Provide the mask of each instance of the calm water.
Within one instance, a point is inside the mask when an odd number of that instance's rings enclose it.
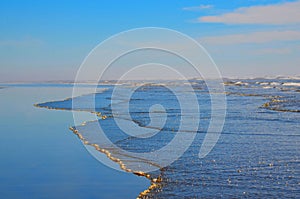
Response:
[[[1,120],[0,131],[1,135],[0,144],[0,198],[45,199],[62,198],[134,198],[149,185],[149,181],[143,178],[139,178],[132,174],[113,170],[101,164],[92,157],[74,134],[70,132],[68,128],[74,124],[71,112],[63,111],[51,111],[34,107],[34,103],[52,100],[63,99],[72,94],[71,86],[59,85],[43,85],[35,84],[33,85],[2,85],[6,88],[0,89],[1,103]]]
[[[85,124],[74,127],[89,144],[96,144],[126,165],[127,170],[139,171],[156,167],[161,169],[149,173],[153,182],[156,186],[144,197],[157,198],[258,198],[296,198],[300,196],[300,81],[288,79],[256,79],[252,80],[231,80],[225,83],[227,95],[227,113],[225,125],[219,140],[213,150],[204,158],[200,159],[198,155],[200,147],[207,132],[209,122],[211,118],[210,96],[204,82],[196,80],[192,82],[200,107],[200,123],[198,131],[194,131],[187,125],[179,130],[181,120],[185,119],[192,124],[194,115],[192,109],[182,114],[178,100],[178,95],[185,96],[185,102],[189,102],[191,95],[184,86],[174,82],[165,82],[161,84],[145,84],[136,90],[129,101],[120,95],[113,105],[117,110],[117,114],[112,115],[111,97],[114,86],[105,85],[101,86],[101,92],[69,99],[39,104],[42,107],[57,109],[92,111],[100,112],[108,117],[94,121],[89,121]],[[130,155],[126,152],[139,153],[150,153],[167,145],[175,137],[176,133],[193,138],[192,144],[181,157],[170,165],[163,166],[163,161],[150,156],[139,157]],[[146,138],[136,138],[125,133],[116,122],[118,120],[128,124],[134,123],[140,128],[136,135],[145,133]],[[97,131],[99,123],[109,139],[109,143],[98,136]],[[133,83],[127,83],[120,87],[125,91],[131,91]],[[150,108],[157,103],[164,107],[165,112],[158,108],[149,113]],[[158,130],[157,134],[147,137],[147,129]],[[122,110],[128,102],[130,117]],[[160,122],[152,122],[151,119],[159,121],[165,119],[165,124],[161,126],[155,126]],[[155,183],[153,179],[162,179]],[[177,96],[170,90],[177,91]],[[168,152],[172,157],[172,149]],[[179,142],[177,148],[181,147]]]

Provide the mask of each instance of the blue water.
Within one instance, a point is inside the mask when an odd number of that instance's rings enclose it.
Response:
[[[34,103],[52,100],[63,99],[72,94],[72,87],[67,88],[63,85],[57,85],[45,88],[43,85],[36,84],[34,85],[23,85],[20,87],[17,85],[6,85],[0,92],[1,99],[0,103],[1,111],[0,113],[1,117],[0,130],[1,135],[0,144],[0,198],[16,199],[17,198],[27,199],[80,198],[134,198],[150,184],[148,180],[131,174],[113,170],[101,164],[90,155],[80,141],[68,128],[74,124],[71,112],[65,111],[51,111],[34,107]]]
[[[191,130],[188,125],[178,131],[182,117],[192,123],[193,117],[193,110],[188,110],[185,114],[181,113],[180,104],[172,89],[185,97],[185,102],[189,102],[191,95],[185,91],[185,86],[171,82],[160,84],[145,84],[136,90],[129,101],[125,99],[120,95],[116,101],[118,114],[112,115],[111,97],[114,86],[104,85],[100,87],[108,89],[102,92],[64,100],[42,103],[38,106],[56,109],[77,110],[100,112],[108,118],[87,122],[85,126],[81,125],[74,127],[90,144],[96,144],[101,148],[109,151],[113,157],[120,159],[128,168],[135,171],[157,167],[158,170],[149,172],[152,180],[158,178],[163,179],[144,197],[155,198],[248,198],[300,198],[300,81],[291,79],[254,79],[250,80],[231,80],[225,83],[227,96],[227,112],[225,124],[219,140],[211,152],[204,158],[200,159],[198,155],[200,147],[206,134],[211,117],[210,96],[204,81],[192,80],[193,86],[198,99],[200,110],[200,122],[198,131]],[[129,155],[125,152],[144,153],[149,153],[168,145],[174,138],[177,133],[193,140],[192,144],[182,156],[171,164],[166,166],[162,164],[162,161],[154,157],[140,158]],[[153,137],[139,138],[129,135],[118,126],[115,120],[122,120],[135,123],[140,129],[141,134],[148,129],[159,130]],[[166,115],[166,122],[162,127],[151,124],[151,119],[159,121],[163,119],[164,114],[159,110],[150,113],[150,107],[158,103],[164,107]],[[99,123],[112,144],[114,144],[115,148],[96,134]],[[129,103],[130,118],[122,111],[125,103]],[[120,87],[129,92],[132,88],[129,83]],[[180,141],[177,147],[181,148]],[[172,157],[172,151],[169,152]]]

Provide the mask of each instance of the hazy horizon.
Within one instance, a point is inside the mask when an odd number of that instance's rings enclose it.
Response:
[[[67,80],[29,80],[4,81],[0,81],[0,84],[14,84],[41,83],[59,83],[66,84],[81,83],[85,84],[83,83],[89,84],[87,83],[94,84],[98,82],[92,80],[77,81],[73,80],[69,80],[65,79]],[[244,77],[222,77],[224,81],[225,80],[241,80],[260,79],[282,79],[299,80],[300,76],[299,75],[291,76],[283,76],[280,75],[276,76],[270,76]],[[154,81],[180,81],[183,79],[125,79],[120,81],[143,81],[147,82]],[[120,80],[114,79],[104,79],[106,80],[100,80],[99,82],[111,82],[118,81]],[[200,80],[204,80],[205,79],[201,78],[193,77],[195,78],[190,78],[186,80],[193,80],[195,79]],[[217,78],[206,78],[206,80],[215,80],[219,78]]]

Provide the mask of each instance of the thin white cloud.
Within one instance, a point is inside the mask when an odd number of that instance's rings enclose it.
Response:
[[[290,31],[271,31],[259,32],[255,32],[244,34],[240,34],[226,35],[218,36],[206,37],[200,38],[200,41],[204,43],[219,45],[228,45],[243,44],[250,43],[254,44],[265,43],[283,41],[300,41],[300,31],[292,31],[288,30]]]
[[[277,25],[296,24],[300,24],[300,0],[292,2],[286,2],[278,4],[260,6],[256,6],[246,7],[239,8],[231,12],[216,16],[205,16],[198,18],[198,22],[216,23],[233,24],[266,24]]]
[[[190,11],[197,11],[206,9],[210,9],[214,7],[213,5],[202,5],[198,6],[188,7],[183,8],[183,10]]]
[[[255,54],[261,55],[268,54],[272,54],[283,55],[291,53],[294,50],[290,48],[262,48],[264,49],[260,49],[252,53]]]

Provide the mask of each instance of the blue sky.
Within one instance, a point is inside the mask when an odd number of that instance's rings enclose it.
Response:
[[[199,41],[209,52],[225,77],[245,77],[287,75],[300,75],[300,13],[300,1],[264,0],[238,0],[226,1],[222,0],[212,1],[205,0],[201,1],[191,0],[187,1],[177,0],[138,0],[118,1],[114,0],[92,1],[49,1],[43,0],[39,1],[4,0],[0,2],[0,64],[1,70],[0,81],[29,81],[52,80],[73,80],[79,66],[87,54],[99,43],[112,35],[129,29],[149,26],[170,28],[184,33]]]

